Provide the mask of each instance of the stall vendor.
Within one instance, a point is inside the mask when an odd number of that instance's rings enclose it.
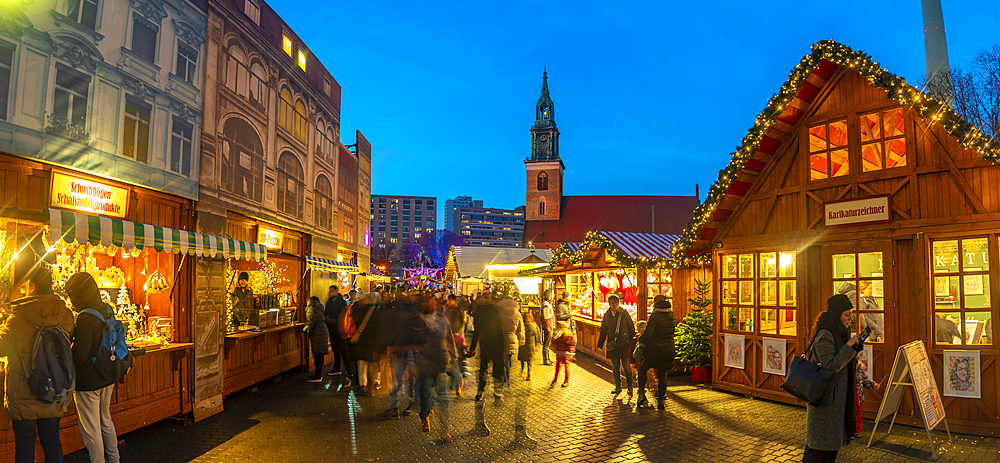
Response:
[[[232,326],[237,327],[248,321],[253,322],[250,318],[256,318],[252,312],[253,306],[252,302],[253,298],[253,290],[248,286],[249,276],[247,272],[241,272],[238,277],[238,283],[232,294],[236,299],[232,309],[230,317]]]

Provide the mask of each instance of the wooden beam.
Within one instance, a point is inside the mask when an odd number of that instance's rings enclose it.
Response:
[[[757,233],[758,235],[763,234],[773,214],[767,212],[772,211],[779,195],[780,188],[787,179],[792,170],[792,168],[798,159],[798,149],[793,153],[786,149],[785,154],[792,156],[771,193],[771,195],[764,210],[766,214]],[[794,142],[797,138],[793,137],[790,141]]]

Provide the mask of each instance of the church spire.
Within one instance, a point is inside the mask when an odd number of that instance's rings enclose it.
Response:
[[[547,161],[559,159],[558,130],[554,116],[554,104],[550,96],[547,81],[547,70],[543,67],[542,85],[541,94],[536,103],[536,118],[532,130],[532,150],[531,161]]]
[[[555,126],[554,115],[554,105],[552,100],[550,97],[547,82],[547,70],[543,69],[543,78],[541,94],[536,104],[536,121],[535,126],[538,127]]]

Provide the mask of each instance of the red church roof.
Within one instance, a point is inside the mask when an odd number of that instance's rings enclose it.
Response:
[[[568,242],[582,242],[588,232],[594,230],[671,234],[680,234],[691,220],[694,210],[700,204],[696,196],[563,196],[561,204],[561,220],[533,221],[526,221],[523,238],[525,246],[530,240],[538,248],[553,249],[561,243]],[[653,225],[655,212],[655,230]]]

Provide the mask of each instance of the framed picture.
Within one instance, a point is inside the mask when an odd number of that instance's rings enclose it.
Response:
[[[974,398],[981,398],[982,381],[980,367],[980,351],[943,350],[944,374],[943,382],[944,386],[943,396]]]
[[[884,297],[884,280],[878,279],[880,280],[872,280],[872,297],[879,298]]]
[[[948,277],[934,277],[935,295],[937,296],[949,296],[950,292]]]
[[[964,275],[964,294],[968,296],[971,295],[984,295],[983,279],[983,275],[979,274],[975,275]]]
[[[731,368],[745,369],[745,336],[741,335],[725,334],[724,343],[725,341],[725,356],[724,365]]]
[[[786,376],[786,342],[784,339],[770,338],[762,338],[762,349],[763,353],[762,360],[762,372],[782,376]]]

